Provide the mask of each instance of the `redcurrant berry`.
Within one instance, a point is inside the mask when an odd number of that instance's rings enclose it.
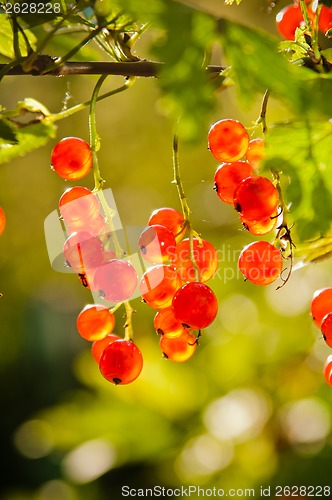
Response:
[[[92,344],[91,348],[91,352],[94,358],[99,365],[100,359],[105,348],[116,340],[119,340],[120,338],[117,334],[111,333],[99,340],[94,341]]]
[[[157,312],[154,318],[154,327],[157,333],[165,336],[169,338],[178,337],[186,328],[175,316],[172,308],[170,307],[161,310]]]
[[[192,333],[185,329],[181,335],[174,338],[170,338],[163,336],[160,339],[160,347],[165,357],[174,362],[184,362],[191,358],[195,352],[197,345],[197,341],[195,337]]]
[[[278,190],[270,180],[262,176],[252,176],[241,181],[234,194],[234,206],[241,216],[247,220],[262,220],[267,218],[274,214],[277,208],[279,201],[279,197]]]
[[[275,227],[277,223],[278,217],[278,211],[277,211],[269,217],[261,220],[255,221],[246,220],[244,217],[240,216],[240,219],[245,229],[247,229],[251,234],[260,236],[265,235],[272,231]]]
[[[69,234],[76,231],[86,231],[90,233],[95,236],[100,236],[105,233],[109,232],[109,229],[105,221],[105,217],[100,213],[93,217],[94,218],[88,219],[80,219],[79,223],[69,224],[67,230]],[[79,229],[76,228],[79,226]]]
[[[210,129],[208,133],[208,146],[212,154],[218,161],[225,162],[232,162],[241,159],[245,154],[247,150],[249,142],[249,136],[245,128],[239,121],[231,119],[222,119],[224,120],[217,121]]]
[[[100,266],[102,264],[104,251],[103,245],[99,238],[86,231],[73,232],[65,241],[63,251],[66,260],[73,269],[74,270],[79,273],[83,273],[87,270]]]
[[[320,31],[324,33],[330,29],[332,28],[332,7],[328,7],[324,5],[321,8],[318,26]]]
[[[324,377],[327,383],[332,387],[332,355],[329,355],[327,359],[324,368]]]
[[[79,333],[85,340],[92,341],[103,339],[108,334],[112,332],[115,325],[115,318],[108,308],[102,305],[96,304],[98,305],[86,305],[77,317],[76,326]]]
[[[242,180],[254,174],[253,168],[248,162],[242,161],[238,161],[234,162],[224,163],[219,166],[215,174],[214,179],[215,185],[215,189],[220,199],[225,202],[229,204],[233,204],[234,194],[236,189]]]
[[[321,325],[321,331],[323,335],[323,337],[326,343],[329,347],[332,347],[332,312],[329,312],[323,317]]]
[[[0,207],[0,237],[3,232],[5,228],[6,224],[6,216],[4,211],[2,207]]]
[[[217,299],[213,291],[205,284],[197,282],[192,282],[184,285],[176,292],[173,298],[172,305],[175,317],[184,324],[189,326],[193,329],[203,329],[210,325],[216,317],[218,310],[218,304]]]
[[[332,287],[325,287],[327,288],[320,289],[315,292],[312,299],[310,307],[310,312],[313,320],[317,327],[320,328],[322,323],[322,321],[325,315],[332,311]]]
[[[261,138],[257,138],[250,140],[248,148],[246,154],[246,158],[247,160],[254,169],[259,169],[265,156],[265,144],[263,139]]]
[[[184,218],[182,214],[173,208],[163,207],[153,211],[149,219],[148,224],[149,226],[156,225],[161,225],[167,228],[174,235],[177,242],[181,240],[184,235],[185,231],[184,224]]]
[[[193,241],[193,256],[195,263],[190,259],[190,239],[185,239],[177,245],[174,257],[172,262],[175,266],[182,281],[187,282],[199,281],[204,282],[208,281],[215,273],[218,267],[218,257],[216,249],[211,243],[206,240],[194,238]]]
[[[181,285],[181,280],[174,266],[168,265],[156,265],[147,270],[142,277],[140,284],[141,295],[144,301],[151,307],[155,309],[163,309],[171,306],[174,294]]]
[[[53,149],[51,155],[51,164],[54,171],[61,177],[66,180],[73,180],[80,179],[85,176],[91,169],[93,164],[92,159],[92,153],[89,144],[81,138],[73,137],[67,137],[60,140]]]
[[[301,8],[298,4],[293,4],[285,7],[277,14],[276,19],[276,25],[279,32],[285,39],[291,40],[295,40],[295,35],[296,29],[305,24],[302,13]]]
[[[168,230],[165,226],[159,225],[151,225],[142,232],[139,239],[139,249],[145,260],[151,263],[162,263],[169,259],[174,255],[176,244],[175,238],[172,232]]]
[[[107,301],[116,303],[126,301],[132,296],[136,289],[138,282],[137,274],[133,266],[127,261],[120,259],[113,259],[102,265],[96,270],[94,277],[94,288],[98,290],[101,297]]]
[[[119,339],[114,341],[104,349],[100,359],[99,366],[101,373],[105,379],[117,385],[122,384],[122,385],[131,383],[138,377],[141,372],[143,365],[143,360],[142,355],[138,347],[131,341],[123,339]]]
[[[239,257],[238,264],[240,270],[246,279],[257,285],[267,285],[275,281],[279,276],[282,270],[283,264],[283,258],[280,250],[273,245],[266,241],[256,241],[244,247],[241,252]]]
[[[79,224],[82,219],[90,218],[99,214],[100,204],[96,196],[87,188],[79,186],[75,186],[66,190],[59,199],[59,207],[62,217],[66,223],[70,225]]]

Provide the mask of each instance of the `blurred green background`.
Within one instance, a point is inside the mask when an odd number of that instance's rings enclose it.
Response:
[[[104,380],[91,356],[90,345],[77,334],[75,325],[77,314],[92,298],[74,276],[54,272],[48,259],[44,233],[44,220],[57,206],[60,195],[71,183],[63,181],[50,169],[50,152],[56,141],[65,136],[76,135],[88,140],[88,113],[84,111],[58,124],[57,137],[39,150],[0,167],[1,205],[7,214],[7,226],[0,240],[1,290],[0,310],[1,431],[1,500],[101,500],[122,498],[121,487],[145,488],[159,485],[172,488],[189,485],[211,488],[255,488],[258,499],[260,486],[291,485],[329,485],[332,454],[331,414],[332,410],[331,391],[323,379],[322,370],[330,351],[309,317],[310,300],[315,289],[332,285],[331,263],[327,261],[295,271],[286,286],[276,292],[274,285],[259,287],[244,282],[237,270],[237,258],[242,247],[254,239],[242,230],[233,207],[222,204],[213,190],[213,178],[217,163],[207,149],[206,136],[196,145],[180,145],[180,159],[184,185],[192,212],[193,227],[219,250],[220,261],[218,274],[210,283],[220,302],[218,318],[204,333],[194,357],[184,364],[176,364],[162,359],[153,325],[154,311],[137,299],[132,303],[137,311],[133,319],[135,339],[144,356],[143,373],[132,385],[115,387]],[[101,140],[99,158],[102,175],[113,192],[124,225],[145,225],[152,210],[165,205],[180,209],[175,186],[172,182],[172,140],[173,126],[160,102],[160,94],[155,80],[140,78],[129,91],[104,101],[97,106],[97,125]],[[64,78],[6,77],[1,84],[1,103],[9,109],[26,96],[42,101],[52,112],[60,111],[67,94],[70,105],[89,99],[98,77],[73,76]],[[267,16],[262,1],[244,1],[241,7],[227,7],[217,1],[200,2],[212,12],[259,26],[276,35],[273,12]],[[260,109],[259,100],[245,110],[239,103],[233,88],[217,94],[218,105],[209,122],[225,117],[240,119],[248,127],[257,119]],[[288,116],[287,110],[271,99],[267,119],[272,122]],[[122,83],[121,78],[111,77],[105,84],[104,91]],[[122,309],[116,313],[116,331],[122,334]],[[90,173],[80,184],[93,189],[93,179]],[[149,58],[143,41],[139,43],[140,56]],[[288,2],[278,2],[279,8]]]

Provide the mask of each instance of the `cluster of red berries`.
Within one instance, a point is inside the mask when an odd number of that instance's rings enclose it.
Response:
[[[296,29],[305,25],[305,23],[301,9],[298,1],[294,1],[294,3],[283,8],[276,16],[276,25],[278,30],[282,37],[289,40],[294,40]],[[320,10],[318,22],[318,29],[323,33],[325,33],[332,28],[332,7],[328,7],[323,5]],[[318,1],[316,0],[312,2],[309,0],[306,5],[309,20],[314,24],[317,15]]]
[[[261,236],[268,234],[276,227],[278,217],[279,195],[276,186],[267,178],[257,173],[264,155],[264,140],[260,138],[250,140],[249,135],[243,124],[236,120],[230,119],[223,119],[213,124],[208,133],[208,147],[215,158],[223,163],[218,167],[214,177],[215,189],[219,197],[223,202],[233,205],[238,214],[244,228],[254,235]],[[245,278],[257,285],[267,285],[273,282],[279,277],[283,267],[283,259],[281,251],[274,245],[266,241],[254,241],[242,249],[238,262],[239,268]]]
[[[211,243],[198,237],[187,238],[183,239],[187,228],[183,215],[173,208],[166,207],[157,209],[152,213],[148,221],[148,226],[141,234],[139,240],[139,247],[142,257],[151,265],[143,275],[140,284],[140,290],[143,301],[157,311],[154,318],[154,328],[160,336],[160,348],[166,358],[176,362],[182,362],[188,360],[195,352],[197,345],[197,339],[201,334],[201,330],[210,325],[216,317],[218,309],[218,301],[213,291],[205,283],[216,273],[218,265],[218,258],[216,250]],[[199,332],[197,336],[192,332],[196,330]]]
[[[310,312],[315,325],[320,329],[324,340],[328,346],[332,348],[332,287],[325,287],[327,288],[320,289],[315,292],[312,299],[310,307]],[[327,359],[324,369],[324,376],[327,383],[332,387],[332,354]]]
[[[126,260],[116,257],[116,253],[111,246],[112,240],[106,215],[102,208],[97,194],[82,186],[74,186],[64,191],[59,201],[59,210],[68,235],[64,243],[63,250],[66,265],[71,267],[78,275],[83,285],[92,291],[98,292],[103,299],[111,303],[118,303],[128,300],[134,293],[138,284],[138,276],[133,266]],[[84,339],[92,342],[92,353],[99,366],[102,375],[108,380],[116,384],[127,384],[136,379],[142,370],[143,362],[141,352],[131,340],[121,338],[113,332],[115,324],[115,316],[109,307],[100,304],[94,305],[88,304],[79,314],[77,320],[77,330]],[[92,169],[92,154],[89,146],[84,140],[74,137],[68,137],[59,141],[54,148],[51,155],[52,168],[65,180],[77,180],[85,176]]]

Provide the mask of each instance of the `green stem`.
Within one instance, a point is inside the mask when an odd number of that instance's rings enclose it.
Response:
[[[135,311],[132,307],[129,301],[125,301],[124,303],[126,314],[126,319],[125,323],[124,328],[125,335],[124,336],[125,340],[132,340],[133,336],[132,317],[135,312]]]
[[[189,238],[189,258],[192,263],[194,267],[195,275],[195,280],[200,282],[200,274],[199,269],[196,262],[194,254],[194,246],[193,242],[194,238],[200,239],[199,235],[193,230],[190,219],[190,215],[191,211],[188,204],[183,185],[180,170],[179,158],[178,149],[178,137],[175,132],[173,139],[173,169],[174,177],[173,181],[176,185],[181,206],[182,211],[184,218],[184,227],[188,228]]]
[[[320,62],[321,57],[319,49],[318,40],[318,28],[314,26],[313,25],[310,19],[307,8],[306,0],[300,0],[300,6],[303,17],[306,27],[310,34],[311,38],[312,50],[313,48],[315,59]],[[318,6],[316,15],[317,14],[319,14],[319,12],[320,6],[319,8]],[[317,15],[316,16],[316,20],[317,19]]]
[[[90,104],[89,119],[90,145],[92,153],[93,161],[93,172],[95,184],[95,190],[98,190],[102,188],[104,181],[101,176],[98,161],[97,152],[100,147],[100,139],[97,132],[96,123],[96,104],[98,96],[99,91],[103,83],[107,77],[106,75],[102,75],[98,80],[93,92]]]
[[[74,106],[48,117],[48,120],[54,122],[59,120],[64,119],[76,113],[85,109],[91,105],[91,100],[89,100]],[[135,77],[130,77],[126,79],[126,83],[119,87],[97,97],[96,100],[97,102],[126,90],[132,86],[135,80]]]

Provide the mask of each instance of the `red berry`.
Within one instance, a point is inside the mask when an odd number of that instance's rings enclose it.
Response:
[[[262,176],[252,176],[241,181],[235,192],[234,199],[234,206],[241,216],[247,220],[260,220],[268,218],[276,211],[279,201],[278,190],[270,180]]]
[[[239,121],[231,119],[224,119],[215,123],[210,129],[208,133],[208,146],[212,154],[218,161],[225,162],[233,162],[242,158],[245,154],[247,150],[249,142],[249,136],[245,128]]]
[[[181,280],[174,266],[168,265],[156,265],[147,270],[142,277],[140,284],[140,289],[143,300],[151,307],[155,309],[163,309],[171,306],[174,294],[181,285]]]
[[[244,247],[241,252],[238,262],[238,265],[240,270],[246,279],[257,285],[267,285],[275,281],[279,276],[282,270],[283,264],[283,258],[280,250],[268,242],[266,241],[256,241]]]
[[[142,355],[138,347],[131,341],[120,339],[113,342],[105,348],[100,359],[99,365],[101,373],[105,379],[117,385],[122,384],[122,385],[131,383],[138,377],[141,372],[143,365],[143,360]]]
[[[186,239],[182,241],[177,245],[174,257],[172,262],[175,266],[182,281],[187,282],[199,281],[204,282],[208,281],[215,273],[218,267],[218,255],[214,246],[206,240],[199,240],[195,237],[193,240],[193,255],[199,275],[197,277],[196,269],[192,260],[190,260],[190,240]]]
[[[75,137],[67,137],[60,140],[53,149],[51,155],[51,164],[54,171],[61,177],[66,180],[73,180],[80,179],[85,176],[91,169],[93,165],[92,158],[92,153],[89,144],[82,139]]]
[[[172,305],[175,317],[184,324],[188,325],[193,329],[203,329],[210,325],[216,317],[218,310],[218,304],[217,299],[213,291],[205,284],[197,282],[192,282],[184,285],[176,292],[173,298]]]
[[[215,189],[220,199],[225,202],[229,204],[233,204],[234,194],[236,189],[242,180],[254,174],[253,168],[248,162],[242,161],[238,161],[234,162],[224,163],[219,166],[215,174],[214,179],[215,185]]]
[[[176,244],[175,238],[172,232],[168,230],[165,226],[155,224],[148,227],[141,233],[139,240],[139,249],[145,260],[151,263],[162,263],[169,259],[174,255]]]
[[[322,323],[322,321],[325,315],[332,311],[332,287],[325,287],[327,288],[320,289],[315,292],[312,299],[310,307],[310,312],[313,320],[317,327],[320,328]]]
[[[328,7],[324,5],[323,5],[321,9],[319,18],[319,22],[318,27],[319,25],[319,30],[324,33],[330,29],[332,28],[332,7]]]
[[[275,227],[277,223],[278,217],[278,211],[275,211],[271,216],[261,220],[255,221],[246,220],[244,217],[240,216],[240,219],[245,229],[247,229],[251,234],[260,236],[265,235],[272,231]]]
[[[285,6],[277,15],[276,18],[276,25],[279,32],[285,39],[291,40],[295,40],[295,35],[296,29],[303,25],[304,25],[304,21],[300,5],[296,4]]]
[[[66,190],[59,199],[59,208],[62,216],[65,222],[70,225],[79,224],[81,220],[93,217],[99,214],[100,204],[96,196],[87,188],[79,186],[75,186]]]
[[[170,338],[163,336],[160,339],[160,347],[165,357],[174,362],[184,362],[188,360],[195,353],[197,345],[197,341],[194,335],[186,330],[180,335],[175,338]]]
[[[104,249],[102,243],[99,238],[86,231],[73,232],[65,241],[63,251],[66,260],[75,271],[79,273],[83,273],[87,270],[100,266],[103,261],[103,257]]]
[[[100,236],[105,233],[109,233],[109,229],[106,223],[105,218],[101,213],[97,213],[95,216],[89,219],[88,218],[80,220],[80,223],[69,224],[67,230],[69,234],[76,231],[86,231],[90,233],[95,236]],[[79,225],[79,229],[77,228]]]
[[[321,331],[323,335],[323,337],[326,343],[329,347],[332,347],[332,312],[329,312],[323,317],[321,325]]]
[[[138,281],[137,273],[132,265],[127,261],[120,259],[113,259],[98,267],[94,276],[94,288],[98,290],[101,297],[107,301],[116,303],[126,301],[132,296],[136,289]]]
[[[166,337],[171,338],[178,337],[186,328],[175,316],[172,308],[170,307],[161,310],[157,312],[154,318],[154,327],[157,333]]]
[[[329,355],[327,359],[324,368],[324,377],[327,383],[332,387],[332,355]]]
[[[110,333],[103,338],[99,340],[94,341],[91,347],[91,352],[94,358],[99,365],[100,359],[105,349],[105,348],[116,340],[120,339],[120,337],[114,333]]]
[[[2,207],[0,207],[0,237],[3,232],[5,228],[6,224],[6,216],[4,211]]]
[[[153,211],[149,219],[148,224],[149,226],[156,225],[161,225],[167,228],[175,237],[176,241],[180,241],[184,235],[184,218],[182,214],[176,210],[172,208],[167,207],[163,207]]]
[[[250,140],[248,148],[246,154],[246,158],[247,160],[254,169],[258,169],[261,167],[261,163],[265,156],[265,144],[263,139],[259,138],[255,138],[255,139]]]
[[[76,326],[79,333],[83,338],[89,341],[93,341],[102,339],[108,334],[112,332],[115,325],[115,318],[108,308],[102,305],[96,304],[98,305],[86,305],[77,317]]]

